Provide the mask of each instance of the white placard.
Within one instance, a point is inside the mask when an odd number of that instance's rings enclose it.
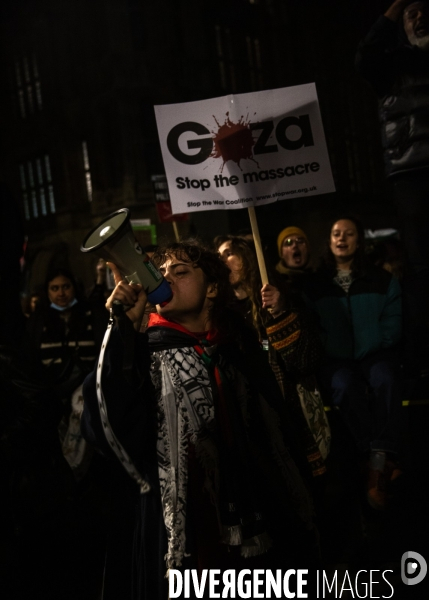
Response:
[[[247,94],[234,95],[188,103],[154,106],[171,201],[173,214],[205,210],[246,208],[304,196],[328,193],[335,190],[320,113],[315,83]]]

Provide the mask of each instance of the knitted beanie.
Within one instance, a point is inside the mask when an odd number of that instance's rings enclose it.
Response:
[[[291,236],[295,235],[304,238],[309,247],[308,239],[306,235],[303,230],[295,226],[291,226],[286,228],[279,233],[277,240],[278,252],[281,259],[282,257],[282,247],[284,239]]]

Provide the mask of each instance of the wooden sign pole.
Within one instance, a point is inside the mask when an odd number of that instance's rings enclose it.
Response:
[[[172,221],[173,228],[176,242],[179,242],[180,240],[180,238],[178,229],[176,221]]]
[[[254,206],[249,206],[248,210],[252,231],[255,246],[259,268],[261,277],[262,284],[263,286],[269,283],[261,242],[257,220]]]

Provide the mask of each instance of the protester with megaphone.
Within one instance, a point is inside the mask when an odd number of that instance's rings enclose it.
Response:
[[[215,253],[192,241],[176,243],[157,252],[153,259],[171,290],[171,299],[157,305],[157,313],[151,315],[146,333],[140,331],[147,298],[142,285],[125,283],[121,270],[111,263],[116,286],[107,303],[112,317],[96,369],[85,381],[84,429],[86,437],[117,462],[119,474],[113,488],[118,497],[116,529],[111,535],[104,583],[105,597],[126,600],[159,599],[167,597],[166,571],[171,568],[256,568],[261,565],[284,567],[294,564],[301,566],[314,559],[316,545],[312,517],[311,501],[297,465],[304,465],[305,461],[294,443],[294,434],[280,416],[283,402],[279,389],[253,333],[229,306],[232,299],[228,270]]]
[[[145,289],[150,303],[156,304],[170,299],[170,287],[165,281],[148,256],[135,238],[131,226],[129,209],[122,208],[106,217],[87,234],[81,246],[81,251],[85,253],[95,253],[107,261],[111,261],[122,271],[123,277],[128,283],[139,284]]]

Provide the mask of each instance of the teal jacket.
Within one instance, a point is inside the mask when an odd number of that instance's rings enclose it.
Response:
[[[304,295],[307,303],[319,316],[322,337],[328,357],[359,360],[376,351],[393,347],[400,341],[402,320],[401,289],[397,279],[383,269],[376,267],[369,267],[364,274],[353,281],[347,294],[337,283],[320,273],[316,273],[307,283]]]

